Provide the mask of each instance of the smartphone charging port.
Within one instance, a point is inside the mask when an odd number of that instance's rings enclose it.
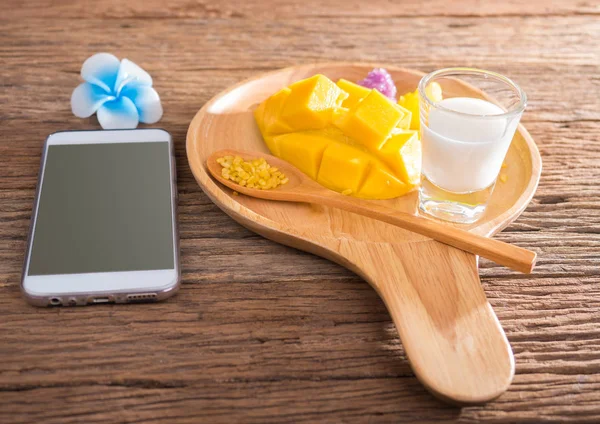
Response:
[[[101,303],[109,303],[111,300],[107,297],[95,297],[94,299],[93,297],[92,303],[96,304]]]

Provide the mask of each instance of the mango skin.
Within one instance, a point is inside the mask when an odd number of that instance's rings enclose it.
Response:
[[[321,75],[316,75],[281,90],[259,105],[254,112],[255,119],[267,145],[273,154],[289,162],[327,188],[356,197],[370,199],[390,199],[409,193],[416,188],[420,179],[421,147],[417,132],[408,130],[412,116],[411,112],[389,100],[376,90],[370,90],[345,80],[338,81],[337,85]],[[349,92],[343,91],[344,86]]]

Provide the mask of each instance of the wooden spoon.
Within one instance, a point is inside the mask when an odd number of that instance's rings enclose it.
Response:
[[[520,272],[530,273],[535,265],[536,253],[504,242],[480,236],[458,228],[427,218],[398,211],[379,204],[374,200],[367,205],[355,198],[343,195],[323,187],[286,161],[267,154],[226,149],[212,153],[207,160],[207,167],[212,176],[221,183],[240,193],[254,197],[269,200],[310,203],[333,207],[385,222],[431,238],[440,242],[483,257]],[[222,167],[216,160],[227,155],[243,157],[244,161],[263,157],[271,166],[275,166],[288,177],[289,182],[274,189],[263,190],[242,186],[235,182],[222,177]]]

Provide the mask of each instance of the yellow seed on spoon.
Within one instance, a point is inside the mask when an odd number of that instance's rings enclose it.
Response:
[[[217,162],[223,167],[221,173],[222,177],[227,180],[233,181],[241,185],[250,188],[265,189],[272,189],[287,183],[289,180],[278,168],[270,166],[263,157],[249,161],[244,161],[242,157],[229,155],[217,159]]]

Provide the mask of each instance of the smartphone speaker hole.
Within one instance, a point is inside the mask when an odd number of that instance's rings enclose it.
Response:
[[[127,302],[130,303],[134,303],[151,302],[156,301],[157,296],[156,293],[143,293],[139,294],[127,295]]]

